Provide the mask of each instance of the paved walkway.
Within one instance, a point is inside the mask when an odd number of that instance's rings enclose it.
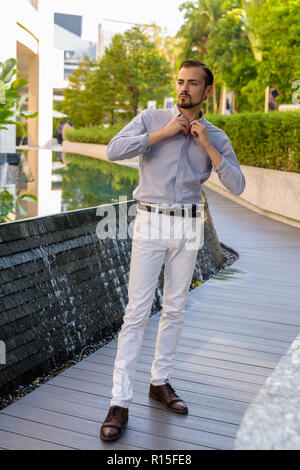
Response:
[[[147,396],[157,329],[160,314],[151,317],[146,327],[142,351],[137,366],[134,401],[131,406],[127,428],[117,442],[105,443],[98,438],[100,426],[108,410],[117,342],[110,343],[15,403],[0,411],[0,448],[11,449],[232,449],[238,428],[245,411],[299,331],[300,322],[299,313],[300,296],[299,281],[300,241],[299,230],[262,216],[205,188],[211,213],[220,240],[237,251],[241,256],[236,263],[205,283],[190,292],[186,308],[185,321],[179,344],[176,363],[171,383],[189,405],[189,414],[185,416],[173,414]]]

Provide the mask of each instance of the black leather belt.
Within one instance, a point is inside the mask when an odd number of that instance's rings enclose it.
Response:
[[[143,204],[138,203],[138,208],[142,210],[145,210],[149,212],[156,212],[156,210],[158,214],[163,214],[173,216],[180,216],[184,217],[187,215],[190,217],[198,217],[202,214],[199,210],[200,203],[199,205],[190,205],[186,208],[185,209],[177,208],[173,209],[169,208],[158,208],[155,206],[150,206]]]

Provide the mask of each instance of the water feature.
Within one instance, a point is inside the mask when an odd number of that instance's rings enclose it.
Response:
[[[104,204],[118,202],[120,196],[125,196],[128,200],[132,199],[132,192],[138,184],[139,176],[137,169],[78,154],[64,154],[60,152],[44,149],[30,149],[17,151],[23,152],[29,165],[35,181],[28,181],[17,187],[16,191],[21,195],[26,193],[33,194],[37,197],[37,201],[31,200],[23,201],[19,199],[19,206],[16,213],[15,220],[20,220],[35,217],[51,215],[83,208],[94,207]]]

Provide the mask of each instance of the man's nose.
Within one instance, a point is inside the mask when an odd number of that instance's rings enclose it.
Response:
[[[187,84],[186,85],[182,85],[181,89],[181,93],[187,93],[189,92],[189,88]]]

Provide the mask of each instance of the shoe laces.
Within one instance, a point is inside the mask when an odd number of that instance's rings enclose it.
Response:
[[[168,380],[167,378],[165,381],[165,384],[171,396],[171,394],[173,394],[177,396],[176,392],[175,391]]]
[[[114,408],[113,406],[112,413],[112,417],[116,417],[119,413],[120,412],[120,408],[115,406]]]

